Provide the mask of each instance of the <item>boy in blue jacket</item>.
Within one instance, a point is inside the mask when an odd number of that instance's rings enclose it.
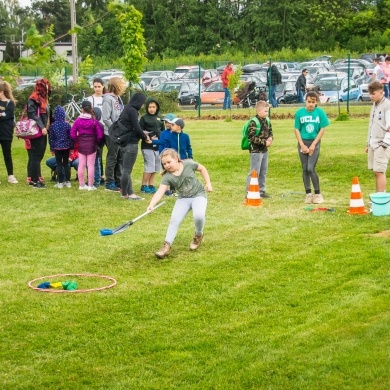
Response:
[[[169,147],[177,151],[179,155],[180,160],[193,159],[192,149],[189,135],[183,132],[183,129],[185,125],[183,118],[175,118],[167,122],[171,124],[171,131],[169,139]]]

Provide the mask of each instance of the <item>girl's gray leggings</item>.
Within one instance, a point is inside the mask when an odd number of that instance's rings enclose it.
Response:
[[[207,206],[207,198],[202,196],[198,196],[193,198],[179,198],[176,202],[173,209],[165,240],[171,244],[172,244],[177,234],[179,226],[189,211],[192,209],[195,228],[195,233],[199,234],[203,233],[205,222],[205,217]]]

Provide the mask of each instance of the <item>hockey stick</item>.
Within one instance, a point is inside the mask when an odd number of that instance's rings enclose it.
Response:
[[[134,224],[135,222],[144,217],[159,207],[165,204],[165,200],[154,207],[154,209],[146,212],[137,217],[130,221],[124,224],[112,229],[101,229],[99,233],[103,236],[111,235],[123,232],[125,230],[130,226]]]

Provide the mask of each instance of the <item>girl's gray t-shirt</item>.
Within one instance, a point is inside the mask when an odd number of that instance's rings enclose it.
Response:
[[[183,165],[183,169],[182,173],[178,176],[173,175],[168,171],[162,178],[161,184],[172,186],[176,189],[179,198],[190,198],[198,196],[206,197],[206,193],[204,187],[201,182],[197,179],[195,171],[197,170],[199,164],[191,159],[182,161]]]

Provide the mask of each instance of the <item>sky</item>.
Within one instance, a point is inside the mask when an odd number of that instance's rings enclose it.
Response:
[[[31,0],[19,0],[19,4],[23,7],[30,6],[31,4]]]

